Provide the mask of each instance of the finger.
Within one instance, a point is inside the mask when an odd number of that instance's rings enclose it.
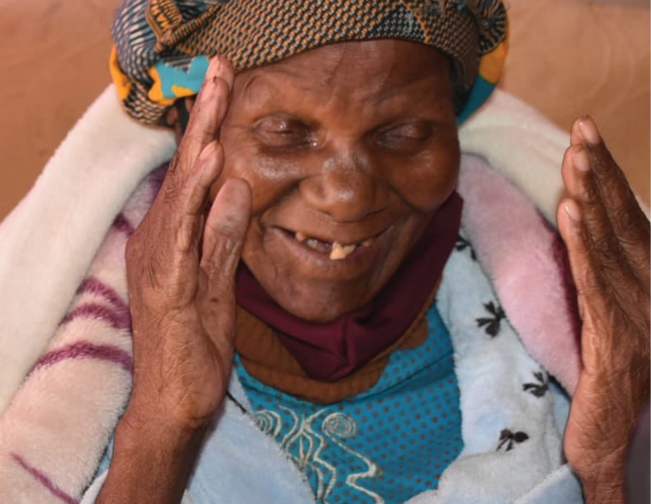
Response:
[[[225,283],[223,290],[217,295],[211,290],[211,280],[204,270],[200,269],[198,277],[198,293],[197,300],[199,304],[202,322],[206,333],[214,345],[213,355],[218,361],[218,367],[222,373],[223,384],[228,383],[228,375],[230,371],[234,351],[235,329],[235,319],[236,305],[233,279]]]
[[[222,57],[215,57],[211,62],[198,100],[203,106],[199,106],[197,102],[193,105],[190,122],[179,147],[170,165],[157,200],[161,199],[166,207],[171,207],[170,217],[175,216],[179,217],[186,214],[194,215],[198,213],[203,202],[194,198],[191,204],[193,208],[187,209],[188,199],[196,190],[201,191],[203,185],[194,186],[194,182],[201,182],[202,174],[205,164],[197,159],[209,143],[214,141],[218,127],[226,113],[228,97],[233,80],[233,73],[229,62]],[[187,108],[189,102],[186,98],[185,104]]]
[[[600,284],[593,272],[595,269],[592,264],[592,255],[584,233],[581,210],[577,202],[570,198],[565,198],[559,204],[557,210],[557,222],[559,231],[567,248],[570,264],[573,274],[577,290],[582,295],[588,294],[593,291],[595,287],[600,288]]]
[[[251,192],[247,183],[240,179],[231,179],[226,181],[216,197],[208,217],[205,234],[212,245],[210,255],[204,254],[201,264],[202,273],[200,277],[200,297],[203,307],[202,313],[210,335],[218,354],[223,359],[219,367],[227,370],[232,358],[234,336],[235,304],[234,278],[236,269],[239,262],[250,217],[251,205]]]
[[[217,204],[217,195],[216,193],[212,199],[213,202],[207,214],[203,230],[203,239],[201,256],[203,265],[207,265],[213,256],[217,242],[220,236],[219,232],[220,230],[219,226],[221,225],[218,214],[220,207],[223,203]],[[209,186],[209,196],[211,190],[214,190],[214,185]],[[223,149],[221,152],[221,163],[223,166]],[[206,272],[210,271],[210,267],[204,268]],[[210,201],[210,196],[206,199]]]
[[[569,197],[560,202],[557,209],[557,222],[559,231],[566,245],[572,274],[579,298],[580,315],[584,323],[590,318],[590,309],[605,309],[604,293],[610,291],[609,283],[595,263],[585,231],[582,214],[578,203]]]
[[[193,171],[195,176],[185,181],[181,189],[182,193],[177,208],[185,214],[192,216],[203,215],[206,207],[211,187],[217,180],[221,174],[224,163],[224,154],[222,144],[217,140],[213,140],[204,148],[196,162]]]
[[[208,275],[211,283],[211,296],[219,296],[224,293],[224,289],[231,288],[237,265],[238,265],[250,217],[252,196],[248,183],[241,179],[229,179],[224,184],[217,195],[209,212],[204,229],[204,241],[201,265]]]
[[[584,238],[589,248],[595,263],[599,265],[599,270],[609,277],[614,283],[621,284],[622,271],[628,276],[635,275],[611,225],[610,221],[595,182],[591,174],[589,153],[582,144],[576,144],[568,148],[563,160],[562,171],[564,181],[569,195],[580,206],[582,225],[582,229],[585,234]]]
[[[636,288],[630,289],[628,294],[623,296],[602,272],[592,252],[585,228],[585,221],[579,205],[573,199],[565,198],[559,205],[557,211],[558,228],[567,247],[570,265],[578,296],[579,311],[582,322],[581,358],[587,373],[602,372],[603,356],[609,358],[616,357],[625,352],[624,348],[635,334],[648,333],[648,310],[646,319],[636,314],[636,309],[642,306],[648,306],[648,297],[636,295]],[[635,328],[629,331],[628,327]],[[597,358],[600,353],[602,358]]]
[[[649,253],[650,231],[649,222],[636,200],[623,172],[614,160],[604,143],[593,120],[588,116],[575,121],[573,128],[573,135],[581,138],[582,143],[588,151],[590,171],[596,190],[600,196],[606,213],[623,251],[636,270],[637,274],[643,276],[647,284],[649,273]]]
[[[212,140],[204,149],[195,163],[194,176],[183,182],[177,194],[173,195],[173,200],[169,206],[168,219],[170,227],[178,229],[176,244],[177,250],[184,253],[194,252],[198,253],[198,246],[203,228],[203,216],[210,189],[220,175],[224,160],[222,145],[216,140]],[[171,182],[166,190],[175,184]]]
[[[576,145],[580,144],[582,145],[584,141],[578,127],[578,123],[584,118],[580,117],[574,120],[570,129],[570,145]],[[586,117],[588,116],[583,116]]]
[[[207,144],[218,137],[219,128],[227,112],[230,95],[234,77],[231,65],[225,58],[218,56],[211,60],[202,88],[192,109],[188,125],[174,160],[170,168],[174,172],[180,172],[181,177],[186,178],[192,175],[190,171],[196,159]]]
[[[582,163],[583,159],[579,159],[577,164],[576,159],[585,148],[581,143],[574,143],[566,150],[563,157],[561,170],[563,181],[569,196],[576,200],[584,199],[582,193],[584,189],[582,181],[583,177],[581,172],[586,168]]]

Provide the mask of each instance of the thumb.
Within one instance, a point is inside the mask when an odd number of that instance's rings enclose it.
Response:
[[[204,236],[204,248],[201,263],[202,274],[199,279],[199,294],[202,305],[202,316],[221,362],[223,371],[229,369],[232,358],[235,316],[235,304],[234,281],[235,272],[240,259],[244,241],[250,218],[252,197],[250,188],[247,182],[241,179],[228,179],[221,188],[212,206],[206,221]]]
[[[220,190],[215,199],[206,220],[204,232],[204,244],[201,263],[201,267],[206,273],[210,282],[210,290],[213,295],[216,290],[221,291],[225,288],[230,288],[238,265],[250,217],[252,196],[248,183],[242,179],[234,178],[226,181]]]

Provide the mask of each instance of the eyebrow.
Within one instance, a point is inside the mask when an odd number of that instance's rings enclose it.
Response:
[[[256,103],[263,103],[283,96],[282,88],[270,79],[260,73],[256,73],[245,83],[242,92],[242,96],[245,101]],[[297,86],[293,83],[292,88],[318,96],[313,89],[306,86]]]
[[[252,93],[252,88],[255,88],[254,84],[259,81],[261,76],[257,73],[250,77],[245,83],[242,93],[245,100],[250,100],[253,98]]]

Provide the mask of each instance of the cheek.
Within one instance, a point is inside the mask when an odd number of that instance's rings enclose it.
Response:
[[[220,139],[225,152],[225,163],[220,176],[211,188],[210,197],[212,201],[228,178],[240,178],[248,182],[253,194],[253,214],[259,213],[270,206],[276,200],[286,194],[301,176],[300,166],[284,159],[262,155],[256,147],[247,139],[231,133],[222,135]]]
[[[419,212],[430,213],[436,210],[450,195],[456,187],[459,173],[460,155],[458,143],[454,142],[438,146],[411,159],[398,162],[389,169],[391,173],[389,177],[391,185],[404,201]]]

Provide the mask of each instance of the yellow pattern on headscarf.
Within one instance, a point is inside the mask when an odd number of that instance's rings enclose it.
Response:
[[[152,78],[153,84],[151,88],[147,94],[148,98],[153,102],[158,104],[162,106],[171,106],[175,102],[175,98],[165,98],[162,88],[162,82],[159,73],[155,66],[151,66],[148,72]]]
[[[192,96],[197,94],[196,92],[189,88],[175,85],[176,84],[172,84],[171,87],[172,92],[174,93],[177,98]]]
[[[130,80],[122,71],[119,64],[117,51],[114,45],[111,51],[109,62],[109,69],[111,77],[117,89],[120,100],[124,101],[128,96],[132,87]]]
[[[496,84],[502,75],[504,66],[508,52],[509,46],[509,42],[510,28],[507,21],[506,31],[506,35],[503,41],[492,51],[483,55],[480,61],[479,70],[479,75],[492,84]]]

